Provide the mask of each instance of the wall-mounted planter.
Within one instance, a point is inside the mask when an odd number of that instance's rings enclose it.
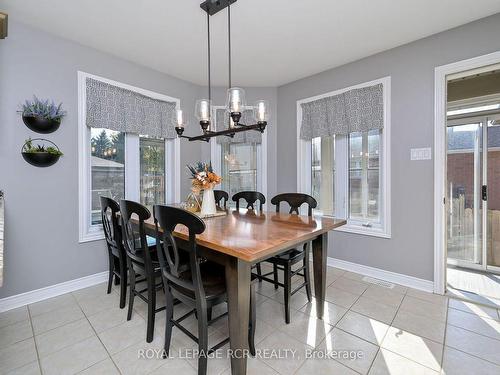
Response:
[[[44,134],[48,134],[54,132],[60,127],[61,121],[59,120],[49,120],[44,118],[31,116],[22,116],[23,121],[26,126],[31,130],[38,133]]]
[[[39,167],[48,167],[56,163],[62,155],[57,145],[50,141],[45,139],[38,138],[38,139],[29,140],[22,146],[21,153],[25,161],[34,166]],[[37,146],[33,148],[32,141],[41,141],[43,144],[37,144]]]

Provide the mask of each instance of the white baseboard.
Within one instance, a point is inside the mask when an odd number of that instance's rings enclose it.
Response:
[[[433,293],[434,289],[434,285],[433,281],[426,280],[406,275],[359,264],[346,261],[334,258],[328,257],[327,262],[328,266],[330,266],[357,273],[378,279],[398,284],[427,292]]]
[[[12,296],[0,299],[0,312],[2,312],[27,305],[33,303],[50,298],[81,289],[105,282],[108,280],[108,271],[103,272],[68,281],[43,288]]]

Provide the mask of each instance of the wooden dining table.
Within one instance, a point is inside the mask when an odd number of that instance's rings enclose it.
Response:
[[[206,225],[205,231],[197,237],[197,245],[202,256],[224,266],[227,287],[231,369],[233,375],[245,375],[247,367],[251,271],[252,265],[288,250],[299,247],[305,243],[312,241],[314,285],[317,318],[323,318],[325,293],[328,240],[328,232],[345,224],[347,221],[326,217],[313,217],[291,214],[241,209],[227,211],[227,215],[203,219]],[[173,235],[180,241],[185,241],[189,238],[187,228],[178,225]],[[156,236],[154,220],[151,218],[145,222],[147,235]]]

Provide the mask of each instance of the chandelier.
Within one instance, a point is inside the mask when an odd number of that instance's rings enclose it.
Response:
[[[227,136],[232,138],[237,133],[247,131],[259,131],[263,133],[267,125],[269,114],[268,110],[269,106],[267,100],[258,100],[253,107],[253,112],[256,124],[244,124],[240,123],[242,112],[246,109],[250,109],[246,106],[245,91],[241,88],[232,86],[231,45],[231,4],[236,2],[236,0],[207,0],[199,6],[206,12],[207,16],[208,86],[208,99],[203,99],[197,100],[195,110],[195,116],[198,120],[202,131],[201,135],[189,137],[184,135],[185,125],[183,113],[181,109],[177,109],[177,114],[175,130],[178,136],[193,141],[201,140],[209,142],[210,138],[221,136]],[[227,7],[228,31],[228,85],[226,106],[226,110],[229,114],[229,120],[228,127],[217,131],[213,125],[213,115],[211,79],[211,49],[210,26],[210,17],[217,13]]]

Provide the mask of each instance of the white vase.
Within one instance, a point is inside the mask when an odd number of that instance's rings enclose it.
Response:
[[[215,198],[213,189],[207,189],[203,190],[203,197],[201,209],[201,215],[212,215],[216,214],[216,209]]]

